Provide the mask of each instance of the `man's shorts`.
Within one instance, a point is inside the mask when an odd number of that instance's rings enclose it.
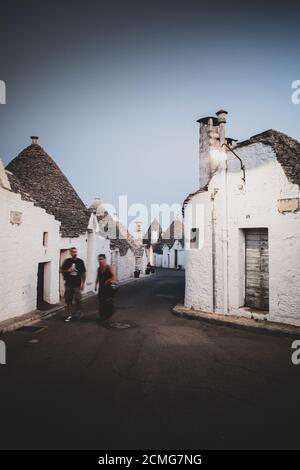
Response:
[[[64,295],[65,301],[67,305],[71,305],[73,301],[73,300],[77,303],[79,303],[81,300],[82,296],[80,287],[70,287],[66,286],[65,289],[65,293]]]

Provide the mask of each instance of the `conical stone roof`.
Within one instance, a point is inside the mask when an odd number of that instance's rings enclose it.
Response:
[[[144,244],[149,245],[151,244],[152,233],[155,232],[157,233],[157,240],[158,242],[161,238],[162,233],[162,229],[160,224],[156,218],[154,218],[151,223],[146,233],[144,234],[143,241]]]
[[[9,163],[6,169],[12,172],[22,189],[22,191],[15,186],[15,191],[28,194],[35,202],[35,204],[43,208],[61,222],[61,235],[64,237],[76,237],[86,232],[90,214],[88,210],[69,181],[54,161],[39,144],[33,143],[26,148],[15,158]]]

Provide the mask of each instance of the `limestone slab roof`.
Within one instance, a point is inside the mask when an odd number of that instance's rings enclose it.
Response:
[[[295,139],[285,134],[275,130],[270,129],[259,134],[255,135],[244,141],[237,144],[236,149],[256,143],[260,143],[271,146],[275,153],[278,161],[282,166],[289,181],[300,186],[300,143]]]
[[[20,193],[22,198],[32,200],[37,205],[43,208],[61,222],[61,235],[64,237],[77,237],[86,232],[90,214],[88,210],[69,181],[55,162],[45,151],[39,144],[31,144],[9,163],[6,168],[12,175],[8,173],[9,178],[13,191]]]

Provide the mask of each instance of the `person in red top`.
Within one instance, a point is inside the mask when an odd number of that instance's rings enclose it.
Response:
[[[111,314],[112,314],[114,309],[113,304],[114,287],[116,280],[114,272],[112,266],[107,264],[106,258],[106,254],[100,254],[98,257],[99,268],[98,266],[97,276],[95,284],[95,291],[99,287],[98,291],[99,307],[99,315],[100,319],[102,319]]]

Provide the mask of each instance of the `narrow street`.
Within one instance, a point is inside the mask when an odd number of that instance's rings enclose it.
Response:
[[[124,329],[111,328],[107,322],[100,323],[97,319],[97,297],[91,297],[85,304],[88,313],[85,319],[68,324],[63,321],[65,313],[61,312],[39,323],[44,328],[37,332],[20,330],[1,336],[7,346],[7,365],[0,367],[1,405],[1,424],[0,447],[4,449],[134,449],[299,448],[299,404],[300,367],[291,364],[291,345],[293,338],[269,335],[179,318],[171,314],[171,308],[183,297],[184,272],[159,270],[152,277],[139,280],[121,287],[116,299],[117,311],[110,321],[129,321],[131,328]]]

